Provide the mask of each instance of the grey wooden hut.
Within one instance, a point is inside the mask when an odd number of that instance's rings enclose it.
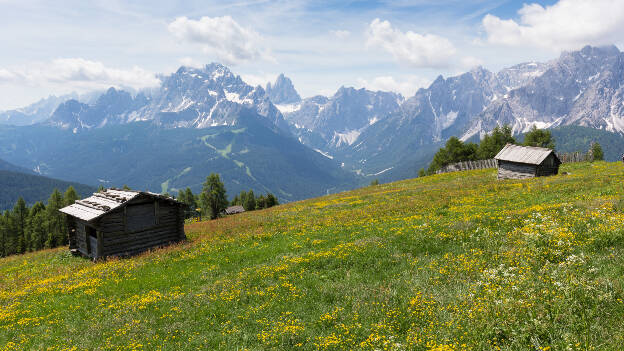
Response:
[[[245,212],[244,206],[236,205],[235,206],[231,206],[226,208],[225,211],[226,215],[230,215],[240,213]]]
[[[186,205],[169,197],[149,192],[127,191],[112,188],[99,192],[83,200],[78,200],[73,204],[59,210],[68,215],[67,220],[69,232],[69,247],[72,252],[96,259],[109,256],[123,256],[135,254],[149,249],[185,239],[184,226],[184,212]]]
[[[553,175],[558,174],[558,170],[561,163],[562,163],[553,150],[547,148],[523,146],[508,144],[495,156],[498,166],[498,179],[519,179]]]

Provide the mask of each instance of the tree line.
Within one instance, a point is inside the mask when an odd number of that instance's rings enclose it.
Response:
[[[463,142],[456,137],[451,137],[447,142],[443,148],[440,148],[433,158],[427,170],[423,168],[419,171],[419,176],[429,175],[434,173],[447,165],[458,162],[466,161],[485,160],[494,158],[507,143],[514,144],[519,144],[512,134],[512,128],[508,125],[502,127],[496,126],[490,134],[486,134],[479,144],[468,142]],[[527,146],[531,146],[542,147],[551,149],[555,149],[555,142],[549,130],[539,129],[533,125],[529,132],[526,133],[522,145]],[[604,157],[601,146],[597,143],[593,143],[591,149],[594,160],[602,160]]]
[[[279,204],[277,197],[271,193],[264,195],[255,196],[253,190],[243,191],[234,197],[232,201],[228,201],[226,189],[218,173],[212,173],[206,179],[203,185],[202,191],[197,195],[193,193],[189,187],[183,190],[179,190],[177,200],[186,204],[191,211],[187,212],[187,217],[193,216],[193,211],[199,208],[199,212],[204,216],[209,216],[212,220],[220,217],[228,206],[241,205],[247,211],[257,210],[271,207]]]
[[[30,209],[22,197],[18,199],[12,210],[6,210],[0,216],[0,257],[55,247],[68,244],[67,227],[65,215],[58,211],[61,208],[74,203],[80,197],[71,185],[63,195],[57,188],[53,191],[48,200],[46,205],[42,202],[36,202]]]
[[[40,201],[29,207],[21,196],[11,210],[7,210],[0,214],[0,257],[68,245],[68,232],[66,216],[58,210],[72,204],[80,198],[75,189],[70,185],[63,195],[58,189],[54,189],[48,200],[47,205]],[[279,204],[277,199],[271,192],[265,195],[255,196],[252,190],[247,192],[243,191],[230,202],[227,198],[226,189],[218,174],[212,173],[207,178],[200,193],[196,195],[188,187],[184,190],[180,190],[176,199],[185,204],[192,210],[200,208],[202,214],[214,219],[222,215],[226,207],[230,205],[242,205],[247,211],[272,207]],[[124,185],[123,190],[131,190],[128,186]],[[105,190],[101,186],[98,191]]]

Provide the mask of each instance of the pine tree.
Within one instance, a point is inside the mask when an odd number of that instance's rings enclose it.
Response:
[[[6,251],[5,253],[6,246],[6,242],[8,235],[7,236],[7,231],[6,224],[4,216],[0,213],[0,257],[2,257],[6,256]]]
[[[63,200],[63,204],[64,206],[68,206],[74,204],[76,200],[80,199],[80,198],[73,187],[74,186],[69,186],[64,194]]]
[[[16,247],[15,249],[16,253],[24,253],[27,249],[26,226],[27,221],[28,217],[28,209],[24,200],[21,196],[16,203],[11,214],[14,220],[15,230],[15,242]]]
[[[185,193],[186,203],[189,207],[190,209],[194,211],[198,206],[196,197],[191,190],[190,187],[187,187]]]
[[[201,192],[200,199],[201,207],[205,214],[210,215],[211,219],[215,219],[224,211],[228,204],[225,186],[221,180],[219,175],[215,173],[211,173],[207,178],[203,185],[202,194]]]
[[[47,237],[47,228],[48,230],[47,216],[43,202],[36,202],[30,210],[28,224],[27,228],[30,236],[29,250],[39,250],[44,248]]]
[[[260,195],[256,200],[256,209],[262,209],[267,208],[267,204],[266,199],[264,195]]]
[[[4,212],[3,219],[5,227],[5,238],[4,255],[7,256],[16,253],[16,234],[17,230],[15,224],[14,219],[10,211],[6,210]]]
[[[54,189],[54,190],[50,197],[46,208],[46,212],[48,220],[49,229],[48,234],[48,238],[46,242],[46,247],[54,247],[66,244],[68,240],[66,229],[65,216],[58,210],[63,207],[63,198],[58,189]]]
[[[279,204],[277,198],[272,193],[268,193],[266,197],[266,202],[267,208],[275,206]]]
[[[246,196],[243,206],[246,211],[251,211],[255,210],[257,206],[255,194],[254,195],[253,190],[249,190],[249,191]]]

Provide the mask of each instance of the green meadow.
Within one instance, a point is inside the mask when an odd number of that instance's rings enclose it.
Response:
[[[600,162],[563,165],[560,171],[569,174],[537,179],[496,181],[496,170],[448,173],[365,188],[185,226],[189,241],[131,258],[94,262],[70,255],[66,247],[0,259],[0,350],[466,350],[624,350],[624,200],[624,164]]]

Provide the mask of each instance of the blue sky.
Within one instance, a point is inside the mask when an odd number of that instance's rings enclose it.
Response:
[[[0,57],[0,110],[19,107],[51,94],[59,95],[75,91],[81,93],[113,86],[139,89],[157,85],[159,73],[169,74],[183,64],[196,66],[211,62],[222,62],[251,84],[264,84],[282,72],[291,78],[302,96],[334,93],[341,85],[398,91],[409,97],[420,87],[428,85],[438,75],[451,76],[481,65],[494,71],[516,63],[535,60],[544,61],[557,57],[561,51],[578,49],[585,45],[621,44],[624,32],[624,2],[620,0],[552,0],[548,1],[462,0],[310,1],[300,0],[284,1],[241,0],[237,1],[187,1],[178,3],[171,1],[65,1],[61,2],[0,0],[0,43],[3,53]]]

